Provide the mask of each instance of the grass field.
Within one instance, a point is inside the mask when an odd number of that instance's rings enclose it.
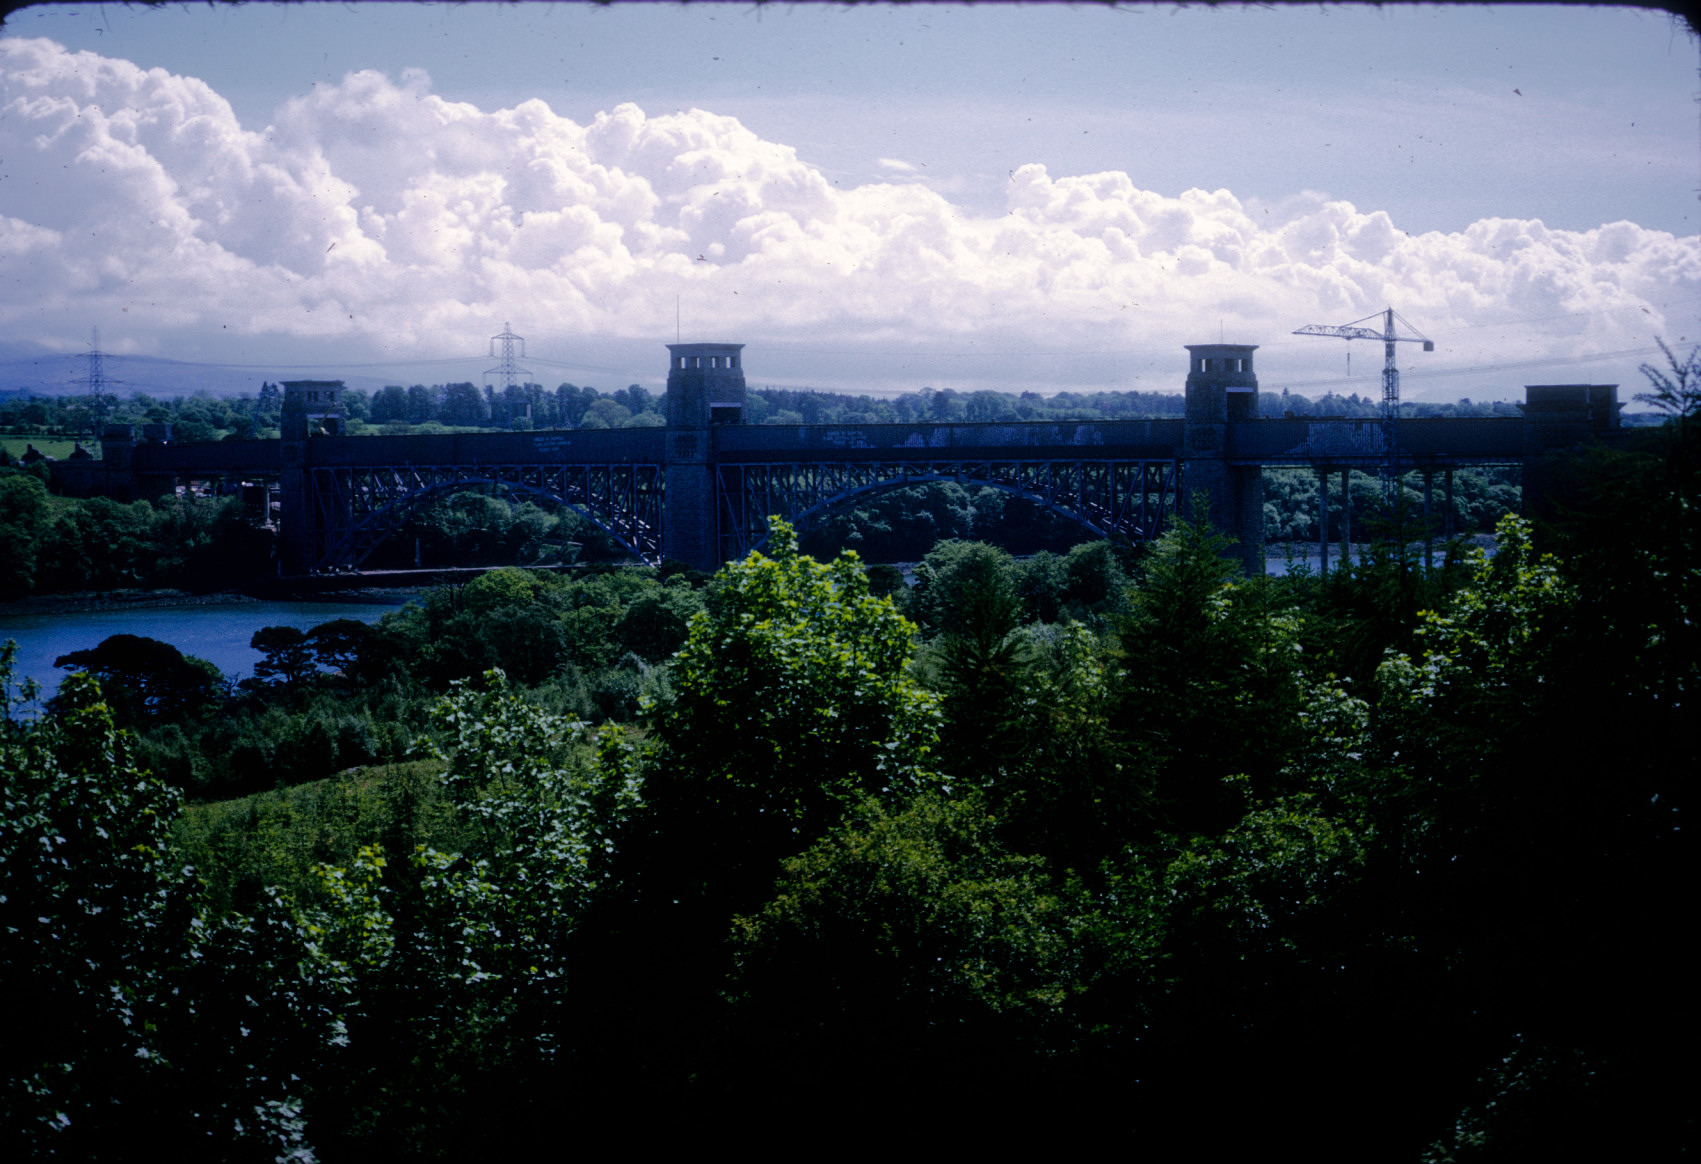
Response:
[[[27,447],[31,445],[47,456],[59,459],[67,458],[73,450],[75,442],[71,440],[37,436],[0,436],[0,445],[11,458],[19,458],[27,451]],[[91,452],[98,454],[98,448],[91,448]]]
[[[260,885],[278,886],[300,900],[309,900],[324,890],[312,868],[319,862],[347,866],[362,846],[391,840],[403,854],[419,843],[454,852],[463,847],[465,823],[457,820],[437,778],[444,765],[437,760],[417,760],[348,770],[330,778],[231,800],[187,805],[175,827],[182,856],[197,869],[219,908],[252,908],[252,895]]]

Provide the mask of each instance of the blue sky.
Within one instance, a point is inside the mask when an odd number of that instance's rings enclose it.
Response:
[[[1412,361],[1407,394],[1513,396],[1530,380],[1634,381],[1655,336],[1701,338],[1701,261],[1696,242],[1701,162],[1696,40],[1662,11],[1547,7],[1359,6],[1260,9],[1076,6],[294,4],[137,9],[108,5],[33,6],[7,19],[13,54],[0,60],[0,244],[29,259],[0,281],[0,340],[72,350],[98,323],[108,347],[196,360],[393,363],[397,378],[440,378],[461,365],[410,362],[477,353],[509,321],[563,379],[657,380],[676,305],[695,337],[746,341],[757,379],[884,390],[931,385],[1174,389],[1184,372],[1178,345],[1225,336],[1264,345],[1263,383],[1313,386],[1345,372],[1345,344],[1289,336],[1304,322],[1346,323],[1391,303],[1438,342],[1428,371]]]

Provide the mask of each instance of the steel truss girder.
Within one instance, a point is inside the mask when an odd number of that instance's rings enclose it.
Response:
[[[1175,507],[1179,463],[1173,459],[1074,459],[966,459],[886,462],[800,461],[760,464],[720,464],[715,467],[716,511],[721,561],[741,558],[766,541],[770,514],[800,524],[850,498],[882,490],[939,481],[985,485],[1028,498],[1078,522],[1101,536],[1121,535],[1137,541],[1157,538]]]
[[[662,466],[653,463],[408,465],[315,467],[307,473],[313,529],[312,570],[360,565],[387,536],[399,531],[418,504],[441,493],[477,486],[490,487],[511,501],[534,497],[546,498],[577,510],[642,560],[653,565],[661,562]]]

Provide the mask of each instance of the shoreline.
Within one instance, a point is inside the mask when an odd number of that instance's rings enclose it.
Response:
[[[1269,542],[1265,548],[1265,562],[1272,563],[1317,564],[1320,560],[1319,543],[1314,540],[1305,542]],[[1490,533],[1476,533],[1455,539],[1462,549],[1481,548],[1492,554],[1496,546],[1495,536]],[[1349,544],[1352,562],[1359,562],[1375,543],[1354,541]],[[1329,545],[1329,561],[1332,569],[1340,562],[1341,542],[1331,541]],[[1437,537],[1431,551],[1440,556],[1446,552],[1447,543]]]
[[[0,603],[0,617],[23,617],[205,606],[235,606],[281,601],[309,603],[391,603],[396,596],[412,597],[424,591],[420,586],[368,587],[316,593],[300,593],[263,597],[235,590],[198,594],[172,589],[147,590],[127,589],[32,595]]]
[[[235,589],[198,595],[181,589],[123,589],[30,595],[0,603],[0,618],[205,606],[229,606],[281,601],[308,603],[393,603],[396,597],[413,598],[434,588],[417,577],[408,584],[392,586],[374,585],[294,589],[288,586],[268,587],[264,596]],[[1317,542],[1266,543],[1265,560],[1274,564],[1291,560],[1296,563],[1317,562]],[[1475,534],[1459,539],[1465,545],[1494,549],[1493,534]],[[1372,542],[1351,542],[1352,559],[1357,561]],[[1330,565],[1339,561],[1339,542],[1330,542]],[[460,572],[447,568],[416,572],[428,576]],[[909,569],[915,564],[898,563],[910,583]],[[472,568],[469,572],[482,573],[487,568]]]

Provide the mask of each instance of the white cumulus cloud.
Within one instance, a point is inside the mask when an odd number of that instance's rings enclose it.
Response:
[[[492,112],[438,98],[425,74],[356,73],[281,106],[267,127],[241,126],[228,103],[201,81],[31,39],[2,39],[0,50],[0,327],[7,336],[71,346],[100,318],[166,345],[203,329],[276,337],[362,339],[393,353],[438,354],[480,342],[490,319],[532,320],[552,333],[670,338],[676,297],[689,298],[696,332],[759,343],[1093,353],[1166,352],[1228,332],[1245,342],[1280,343],[1301,323],[1352,321],[1391,303],[1436,339],[1443,358],[1463,363],[1577,357],[1678,337],[1701,294],[1701,246],[1689,239],[1619,221],[1579,233],[1513,217],[1481,220],[1460,233],[1408,235],[1385,213],[1307,193],[1252,210],[1228,190],[1189,190],[1174,198],[1139,188],[1125,172],[1055,176],[1032,164],[1009,174],[1004,214],[974,216],[911,177],[913,164],[878,158],[897,180],[842,189],[788,146],[764,140],[734,119],[698,109],[655,117],[624,103],[580,125],[535,100]],[[1152,387],[1169,387],[1175,361],[1160,357]]]

